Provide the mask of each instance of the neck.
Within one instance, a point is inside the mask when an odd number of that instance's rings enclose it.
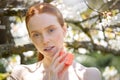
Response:
[[[43,65],[45,69],[49,69],[47,68],[51,65],[52,59],[53,58],[48,57],[44,57],[43,61]]]

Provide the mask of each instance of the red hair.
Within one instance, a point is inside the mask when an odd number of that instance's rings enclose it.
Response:
[[[29,33],[29,27],[28,23],[31,17],[35,15],[35,14],[39,14],[46,13],[56,16],[58,21],[62,27],[63,25],[64,27],[64,20],[62,15],[60,11],[54,6],[48,3],[39,3],[32,5],[28,10],[26,14],[26,18],[25,19],[26,25],[28,32]],[[40,52],[38,55],[38,59],[39,61],[43,59],[44,57]],[[29,34],[29,35],[30,35],[31,34]]]

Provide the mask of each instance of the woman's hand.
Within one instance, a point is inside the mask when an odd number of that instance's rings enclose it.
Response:
[[[56,53],[55,56],[54,55],[49,71],[50,69],[50,76],[49,74],[50,80],[63,80],[63,79],[65,76],[65,71],[69,68],[67,67],[69,66],[65,67],[65,64],[64,64],[66,60],[67,59],[63,59],[67,56],[67,53],[64,53],[64,54],[60,56],[60,54],[58,53]]]

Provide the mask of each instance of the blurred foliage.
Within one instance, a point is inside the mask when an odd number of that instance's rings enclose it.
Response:
[[[10,75],[7,73],[0,73],[0,80],[6,80],[6,78]]]
[[[118,64],[120,60],[120,56],[115,56],[111,54],[107,55],[109,54],[105,55],[99,52],[92,52],[94,53],[89,53],[85,55],[81,54],[82,55],[78,54],[76,56],[76,60],[82,64],[84,64],[84,65],[89,67],[92,66],[98,67],[102,72],[106,66],[114,66],[120,73],[120,64]]]
[[[2,65],[4,64],[0,62],[0,73],[5,73],[6,72],[5,68],[6,67]]]
[[[92,0],[84,0],[89,2],[86,4],[88,8],[84,10],[78,14],[82,19],[81,20],[77,20],[76,18],[80,18],[74,13],[79,13],[77,12],[73,13],[75,14],[66,14],[73,17],[73,19],[69,19],[65,18],[66,23],[68,23],[68,33],[69,33],[66,38],[66,45],[69,51],[75,54],[76,60],[77,61],[85,66],[90,67],[95,67],[99,68],[102,73],[103,74],[106,70],[116,70],[119,72],[115,76],[119,78],[119,79],[109,79],[112,80],[118,80],[120,79],[120,63],[119,65],[120,57],[120,50],[119,45],[118,43],[114,43],[115,40],[120,41],[119,39],[120,35],[120,23],[119,18],[120,8],[119,6],[120,0],[108,0],[111,2],[106,2],[104,5],[103,2],[105,0],[95,0],[96,4],[92,4],[95,2]],[[30,5],[40,1],[50,2],[54,0],[10,0],[12,1],[6,0],[0,0],[0,25],[4,25],[7,26],[6,29],[6,43],[2,44],[0,44],[0,80],[6,80],[6,77],[9,75],[10,71],[7,72],[7,68],[11,60],[12,62],[10,63],[14,64],[17,60],[16,55],[20,57],[21,58],[20,62],[22,63],[20,64],[31,64],[37,61],[36,52],[36,50],[32,44],[26,44],[22,46],[15,46],[15,44],[14,39],[18,38],[18,39],[22,37],[11,37],[10,33],[11,25],[10,23],[16,24],[22,22],[20,23],[24,22],[24,19],[25,13],[27,9]],[[68,9],[68,13],[74,12],[76,9],[73,4],[71,9],[70,8],[71,6],[72,1],[70,1],[71,3],[64,3],[65,4],[69,5],[69,8],[65,7],[64,9]],[[35,54],[31,56],[26,56],[21,53],[28,51],[31,50],[35,51]],[[79,48],[85,48],[87,52],[83,53],[79,52]],[[58,1],[57,5],[62,5],[63,3],[62,4],[61,4],[62,0],[58,0]],[[14,16],[16,18],[12,18],[16,20],[14,20],[10,21],[10,16]],[[97,9],[102,5],[99,4],[103,4],[101,9]],[[85,1],[81,1],[81,6],[84,2]],[[103,34],[102,38],[98,37],[102,35],[99,34]],[[80,7],[76,3],[76,5],[79,9]],[[14,56],[12,60],[9,59]],[[83,5],[81,9],[84,8]],[[65,11],[63,10],[61,9],[61,11]],[[4,57],[4,61],[2,60]],[[119,16],[118,17],[118,18],[115,17]]]

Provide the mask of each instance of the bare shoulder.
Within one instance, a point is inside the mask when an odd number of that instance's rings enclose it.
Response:
[[[28,72],[34,70],[36,63],[28,65],[16,65],[13,69],[8,80],[18,80],[22,79],[23,75],[27,74]]]
[[[75,69],[78,76],[81,80],[102,80],[101,77],[101,72],[99,71],[100,70],[95,67],[86,67],[81,64],[80,64],[76,62],[75,64],[74,62]],[[76,66],[75,67],[75,65],[76,65]]]
[[[85,69],[84,79],[87,80],[101,80],[101,73],[97,68],[93,67],[90,67]]]

